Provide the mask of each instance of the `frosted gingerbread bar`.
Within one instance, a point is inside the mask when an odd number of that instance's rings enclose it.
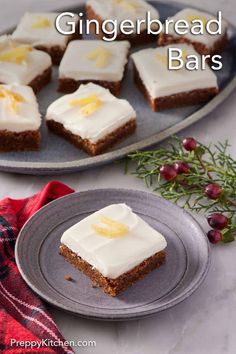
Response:
[[[100,38],[106,37],[118,40],[129,40],[132,46],[143,45],[151,41],[156,40],[157,36],[147,32],[147,13],[150,12],[150,20],[159,20],[159,14],[156,8],[152,6],[149,2],[142,0],[88,0],[86,4],[87,19],[92,20],[96,20],[99,26],[91,26],[91,29],[94,34]],[[119,31],[119,26],[123,20],[130,20],[134,24],[132,34],[126,34]],[[112,23],[107,23],[106,30],[107,34],[103,32],[102,27],[103,22],[107,20],[116,21],[118,26],[117,35],[112,34],[108,34],[108,31],[112,33],[113,27]],[[152,23],[151,28],[156,30],[156,23]],[[142,21],[140,26],[137,26],[138,19]],[[138,28],[140,33],[136,33]]]
[[[175,16],[168,18],[168,20],[173,20],[175,24],[175,22],[184,20],[188,22],[190,27],[186,34],[177,34],[174,30],[173,24],[170,24],[167,35],[164,30],[159,36],[158,41],[158,45],[165,46],[170,44],[183,43],[192,44],[197,52],[202,55],[211,55],[218,54],[222,52],[226,46],[228,41],[227,36],[227,26],[226,22],[222,19],[221,34],[212,34],[207,32],[206,27],[207,22],[216,19],[215,17],[205,12],[200,11],[195,9],[187,8],[178,12]],[[191,33],[191,28],[196,25],[196,20],[200,20],[203,26],[203,34],[196,34]],[[209,26],[210,30],[213,32],[217,31],[216,23],[212,22]],[[198,33],[199,27],[198,25],[197,33]]]
[[[59,65],[68,44],[71,40],[76,39],[80,37],[76,29],[75,33],[69,35],[60,33],[57,29],[55,24],[57,16],[61,13],[33,13],[27,12],[21,19],[17,27],[12,36],[15,41],[22,43],[31,45],[37,49],[42,50],[46,52],[51,56],[53,64]],[[77,29],[79,18],[75,15],[73,19],[70,17],[65,15],[60,18],[60,29],[66,32],[68,32],[70,29],[68,22],[74,21],[75,25]]]
[[[37,101],[32,89],[28,86],[26,86],[11,84],[13,85],[0,85],[0,152],[19,151],[23,151],[38,150],[40,143],[40,132],[41,118]]]
[[[125,69],[127,64],[130,45],[128,41],[112,42],[105,42],[101,40],[77,40],[70,43],[63,58],[59,68],[59,92],[69,93],[73,92],[82,84],[92,82],[109,89],[111,93],[117,96],[120,94],[122,83],[125,73]]]
[[[65,231],[61,238],[60,254],[77,269],[82,272],[91,279],[92,283],[99,287],[107,294],[114,297],[143,278],[148,274],[159,267],[164,264],[166,256],[165,250],[167,243],[164,237],[156,230],[149,225],[128,206],[125,204],[114,204],[105,207],[82,220]],[[158,276],[156,273],[156,281],[158,281]]]
[[[52,69],[52,62],[50,57],[47,53],[35,49],[31,46],[27,44],[21,44],[17,43],[9,36],[0,36],[0,84],[13,84],[26,85],[31,86],[35,93],[37,93],[45,86],[49,83],[51,79]]]
[[[134,67],[134,80],[137,86],[144,95],[153,111],[157,111],[188,106],[202,104],[210,100],[219,92],[216,75],[210,68],[207,63],[205,69],[200,68],[193,70],[188,70],[185,65],[188,55],[194,55],[200,63],[202,57],[195,50],[192,45],[181,44],[173,46],[179,49],[182,54],[181,59],[184,63],[183,67],[177,70],[170,70],[168,65],[169,57],[168,48],[172,48],[172,46],[145,49],[135,53],[132,56]],[[179,62],[175,60],[174,65],[178,66]]]
[[[64,138],[77,147],[92,155],[97,155],[105,152],[111,148],[116,143],[125,138],[134,132],[136,128],[136,114],[133,108],[126,100],[117,98],[111,94],[109,90],[94,84],[90,83],[86,85],[81,85],[79,89],[72,94],[65,95],[54,102],[48,107],[46,118],[48,127],[50,130]]]

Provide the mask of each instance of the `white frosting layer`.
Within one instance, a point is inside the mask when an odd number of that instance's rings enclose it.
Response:
[[[187,34],[180,36],[186,38],[193,42],[198,42],[203,44],[210,48],[213,47],[214,43],[220,39],[225,33],[227,30],[227,26],[226,22],[222,20],[222,34],[216,35],[212,35],[210,34],[205,30],[204,34],[200,35],[196,35],[192,34],[189,29]],[[194,18],[202,20],[204,24],[204,19],[210,20],[215,19],[215,17],[207,13],[200,11],[199,11],[195,9],[187,8],[178,12],[175,16],[168,18],[169,19],[173,19],[174,21],[175,22],[179,20],[185,20],[189,22],[188,19],[190,17],[194,17]],[[175,37],[179,37],[180,35],[175,32],[174,28],[172,23],[169,27],[169,29],[168,33],[171,35]],[[216,30],[216,25],[214,24],[213,23],[210,27],[211,30],[214,31]],[[193,25],[193,23],[190,27],[190,29]]]
[[[79,136],[83,139],[87,139],[93,143],[95,143],[136,117],[136,113],[130,104],[126,100],[117,98],[111,94],[109,90],[94,84],[90,83],[86,85],[81,85],[77,91],[71,94],[63,96],[50,105],[47,111],[47,119],[55,121],[62,124],[66,129]],[[85,117],[81,112],[81,106],[73,107],[70,105],[70,101],[89,97],[89,96],[96,95],[102,102],[102,106],[89,116]]]
[[[104,276],[110,278],[115,279],[126,272],[132,269],[139,264],[156,253],[161,251],[166,248],[167,244],[165,238],[157,231],[151,227],[137,215],[133,213],[131,208],[124,204],[116,204],[105,207],[84,219],[67,230],[62,236],[61,243],[65,245],[84,260],[90,264]],[[128,226],[128,234],[124,236],[110,239],[97,234],[92,227],[93,224],[99,224],[99,217],[105,216]]]
[[[183,92],[186,92],[198,89],[203,89],[213,87],[218,87],[217,82],[217,77],[207,64],[205,71],[201,69],[190,71],[184,67],[178,70],[168,70],[168,62],[166,63],[158,59],[161,56],[168,57],[168,48],[175,47],[173,48],[178,48],[190,55],[197,55],[200,64],[201,62],[201,56],[194,50],[193,45],[180,44],[163,47],[145,49],[133,54],[132,58],[139,73],[140,77],[152,98],[155,98],[167,96]]]
[[[18,84],[26,85],[30,83],[34,79],[41,74],[52,65],[51,57],[45,52],[33,49],[28,53],[25,63],[21,63],[21,64],[8,61],[0,61],[0,83],[11,84],[13,83]],[[0,55],[7,51],[11,48],[12,43],[18,47],[25,47],[25,45],[17,44],[11,40],[11,36],[0,36]]]
[[[0,130],[5,130],[18,133],[30,130],[31,131],[39,129],[41,122],[41,116],[39,112],[38,104],[35,96],[31,87],[18,85],[12,84],[14,85],[0,85]],[[1,97],[1,90],[7,90],[19,95],[23,97],[23,102],[17,102],[17,110],[15,111],[11,109],[11,102],[9,98]]]
[[[59,74],[60,78],[70,78],[76,80],[98,80],[114,82],[122,80],[124,73],[125,66],[128,60],[127,58],[130,46],[129,41],[111,42],[105,42],[101,40],[77,40],[69,43],[68,47],[59,67]],[[101,49],[109,50],[110,58],[107,64],[103,67],[96,66],[96,61],[89,58],[89,54],[94,51]]]
[[[55,21],[57,17],[60,13],[31,13],[27,12],[21,19],[17,27],[12,36],[14,40],[18,41],[22,43],[27,43],[36,46],[42,45],[48,47],[55,46],[59,46],[64,49],[68,43],[69,35],[64,35],[58,32],[55,26]],[[67,24],[68,21],[78,23],[78,17],[77,15],[73,18],[67,16],[63,16],[60,21],[60,26],[63,30],[67,31],[71,29]],[[34,28],[31,27],[41,19],[45,19],[49,21],[50,25],[44,27]]]
[[[147,2],[143,0],[129,0],[123,1],[111,0],[88,0],[87,5],[91,7],[98,16],[104,20],[112,20],[115,21],[116,19],[119,25],[123,20],[131,20],[135,24],[137,20],[142,20],[146,19],[147,12],[149,11],[150,13],[151,20],[155,20],[159,19],[159,14],[157,10]],[[146,30],[146,20],[145,23],[141,25],[141,30]],[[156,27],[155,23],[152,27]],[[127,5],[124,5],[126,1]],[[129,8],[129,4],[131,5]]]

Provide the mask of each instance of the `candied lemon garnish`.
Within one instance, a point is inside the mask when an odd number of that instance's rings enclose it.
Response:
[[[187,50],[183,49],[185,50],[182,50],[182,56],[181,56],[183,60],[187,60],[186,59],[188,55],[188,54]],[[172,63],[173,68],[174,67],[178,67],[179,65],[179,61],[177,60],[173,60]]]
[[[77,99],[70,101],[70,105],[75,107],[77,106],[81,106],[80,112],[82,115],[86,117],[91,115],[99,109],[103,104],[102,100],[100,99],[95,95],[90,95],[90,96],[79,99]]]
[[[103,227],[96,225],[92,225],[92,227],[97,234],[108,238],[113,238],[120,237],[124,236],[128,234],[129,230],[128,226],[122,223],[116,221],[110,218],[103,216],[101,216],[100,219],[101,223],[105,225],[107,227]]]
[[[91,115],[99,109],[102,105],[103,104],[101,100],[97,100],[99,101],[96,101],[87,105],[82,108],[81,109],[80,113],[84,116],[86,117]]]
[[[140,8],[140,4],[136,4],[134,1],[122,0],[113,0],[114,3],[120,5],[124,10],[129,11],[135,12]]]
[[[44,17],[39,17],[35,20],[36,21],[32,23],[32,29],[46,28],[51,27],[51,22],[48,18]]]
[[[187,58],[188,54],[187,50],[183,49],[185,50],[182,50],[182,58],[185,59]]]
[[[89,53],[88,52],[87,58],[90,60],[95,61],[95,64],[97,68],[103,68],[108,66],[110,62],[112,56],[112,52],[106,48],[101,46],[102,47],[99,47]]]
[[[186,18],[189,23],[191,23],[193,21],[198,20],[196,21],[201,21],[203,23],[204,27],[205,27],[208,21],[208,19],[204,16],[200,16],[188,15],[190,16],[186,16],[188,17]]]
[[[0,54],[0,61],[6,62],[10,62],[14,63],[19,64],[25,63],[28,55],[32,50],[32,48],[28,46],[20,46],[16,47],[14,46],[9,49],[1,53]]]
[[[19,94],[9,90],[4,89],[0,87],[0,99],[5,99],[9,100],[9,108],[15,113],[19,112],[18,111],[18,104],[21,103],[25,102],[25,100],[23,96]]]
[[[70,105],[73,106],[81,106],[86,105],[95,101],[98,99],[96,95],[92,95],[84,98],[78,99],[77,99],[70,101]]]

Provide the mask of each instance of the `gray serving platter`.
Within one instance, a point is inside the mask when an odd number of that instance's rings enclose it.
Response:
[[[41,151],[35,152],[2,153],[0,156],[0,170],[5,171],[37,175],[70,173],[91,167],[101,165],[123,157],[135,150],[148,148],[198,121],[214,110],[215,108],[225,100],[236,86],[236,29],[233,25],[229,24],[229,32],[230,40],[227,48],[223,55],[223,69],[217,73],[220,89],[220,93],[215,98],[205,105],[161,112],[156,113],[152,112],[145,99],[133,83],[132,62],[129,63],[128,72],[124,82],[121,97],[129,100],[137,112],[138,126],[136,133],[113,148],[109,152],[96,157],[90,157],[85,153],[79,150],[61,138],[47,131],[44,123],[42,126],[42,138]],[[62,95],[57,92],[57,86],[58,70],[54,67],[53,79],[52,83],[42,90],[38,97],[40,105],[40,109],[43,117],[49,104]],[[160,12],[162,21],[169,16],[173,15],[181,9],[187,6],[180,3],[172,3],[157,1],[150,1]],[[81,5],[76,8],[66,9],[77,13],[85,10]],[[139,50],[144,47],[136,47],[134,51]]]
[[[167,309],[179,303],[190,296],[199,286],[206,276],[209,266],[210,260],[208,240],[198,223],[187,212],[175,205],[151,193],[121,189],[101,189],[72,194],[50,203],[39,211],[26,223],[17,239],[15,254],[17,265],[22,276],[28,285],[45,301],[58,308],[86,318],[101,320],[125,320],[146,317]],[[153,227],[164,235],[167,241],[167,260],[165,264],[145,277],[117,297],[113,298],[103,293],[101,289],[93,288],[90,279],[74,268],[59,255],[60,237],[66,229],[97,210],[113,203],[126,203],[136,213]],[[74,281],[70,282],[64,279],[65,275],[70,275]]]

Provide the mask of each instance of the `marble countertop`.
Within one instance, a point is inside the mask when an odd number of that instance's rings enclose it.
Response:
[[[96,340],[96,347],[75,349],[75,353],[90,354],[183,354],[236,354],[235,328],[236,324],[236,243],[228,245],[212,246],[212,264],[206,280],[196,293],[176,307],[151,318],[137,321],[112,323],[91,321],[72,316],[51,308],[49,310],[67,340]],[[79,191],[95,188],[118,187],[146,190],[142,182],[133,177],[124,175],[122,166],[112,164],[107,166],[71,175],[65,175],[53,177],[39,177],[0,173],[0,199],[7,196],[18,198],[30,195],[36,192],[48,181],[55,178],[68,184]],[[231,95],[219,108],[204,119],[181,133],[182,136],[193,136],[206,143],[219,140],[230,139],[232,156],[236,157],[236,141],[235,137],[236,125],[236,96],[234,91]],[[0,31],[16,23],[19,17],[27,10],[34,10],[53,9],[65,6],[65,2],[61,0],[40,1],[22,0],[13,1],[5,0],[0,0]],[[213,11],[222,10],[224,17],[234,23],[236,22],[236,9],[235,0],[199,0],[197,6]],[[79,0],[66,0],[66,5],[79,4]],[[186,5],[197,4],[194,0],[185,0]],[[205,229],[207,224],[203,218],[201,222]]]

